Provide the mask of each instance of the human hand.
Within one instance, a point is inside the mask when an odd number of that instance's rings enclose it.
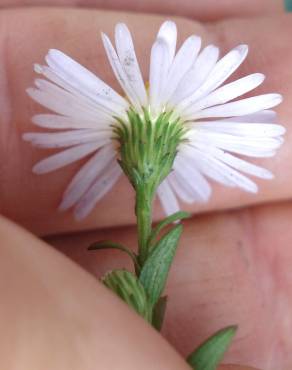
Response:
[[[275,173],[275,180],[269,183],[260,183],[260,194],[257,197],[216,187],[212,201],[208,204],[208,211],[245,207],[243,210],[197,217],[187,223],[186,230],[168,288],[171,299],[164,333],[177,348],[186,353],[214,330],[231,323],[239,323],[241,329],[229,355],[225,360],[239,363],[248,363],[268,370],[277,367],[288,368],[292,361],[287,352],[290,345],[289,322],[291,308],[289,273],[290,258],[289,241],[291,237],[289,228],[289,131],[286,137],[287,141],[276,158],[262,161]],[[98,206],[92,216],[82,223],[76,224],[70,215],[56,214],[55,210],[63,189],[78,165],[41,178],[30,174],[30,165],[45,154],[35,151],[20,141],[20,133],[31,130],[29,120],[33,112],[40,108],[29,101],[23,90],[33,82],[32,62],[41,61],[50,47],[63,50],[114,85],[100,42],[96,41],[96,34],[102,30],[110,33],[116,21],[125,20],[134,32],[138,48],[138,56],[146,73],[146,61],[155,32],[162,19],[160,16],[144,16],[104,12],[102,11],[46,9],[1,10],[2,52],[5,57],[1,111],[1,206],[3,214],[20,223],[38,235],[62,233],[99,228],[99,231],[79,235],[51,238],[50,241],[88,270],[100,276],[101,272],[126,265],[120,255],[106,252],[97,255],[86,254],[85,247],[94,240],[115,234],[118,239],[124,238],[125,243],[134,245],[134,233],[131,227],[118,229],[116,227],[133,223],[133,215],[125,210],[132,209],[132,194],[126,181],[119,184]],[[277,16],[272,18],[234,19],[207,24],[205,27],[184,18],[177,21],[181,34],[196,33],[202,36],[205,43],[214,42],[224,51],[244,41],[252,47],[247,61],[239,72],[264,72],[268,77],[263,90],[283,93],[285,101],[279,109],[282,124],[287,124],[291,113],[289,110],[289,94],[291,95],[291,78],[289,82],[289,68],[292,56],[289,55],[290,17]],[[59,267],[54,267],[58,257],[54,255],[48,264],[46,254],[38,256],[34,249],[43,247],[32,246],[34,260],[46,271],[46,283],[50,283],[49,271],[54,271],[57,280],[51,283],[50,296],[63,305],[71,299],[64,294],[72,283],[71,298],[80,294],[83,288],[89,302],[105,302],[104,309],[111,317],[119,314],[118,303],[113,303],[96,283],[89,293],[86,287],[92,287],[90,278],[82,279],[83,273],[71,270],[71,265],[65,279],[68,284],[62,284],[56,271],[67,271],[68,262],[60,262]],[[39,295],[28,295],[41,312],[40,328],[43,328],[44,343],[50,344],[50,328],[44,324],[52,322],[58,325],[60,319],[45,310],[48,302],[42,294],[42,286],[39,287]],[[77,317],[93,331],[100,327],[99,317],[94,315],[89,304],[84,304]],[[134,342],[122,348],[127,353],[126,348],[131,351],[124,361],[133,361],[122,365],[118,359],[104,356],[108,360],[115,360],[118,365],[128,369],[138,363],[133,355]],[[64,367],[74,364],[77,370],[86,366],[80,362],[79,368],[77,351],[70,347],[69,352],[64,354]],[[114,326],[121,336],[125,330],[131,339],[131,326],[144,333],[144,328],[136,327],[132,317],[128,320],[124,316],[120,327]],[[178,369],[183,363],[172,353],[169,362],[161,362],[160,368],[168,368],[175,365]],[[36,350],[27,330],[21,344],[26,342],[32,354]],[[80,345],[92,343],[98,348],[100,337],[96,331],[92,342],[86,336]],[[44,356],[56,352],[56,347],[41,346]],[[17,257],[20,239],[8,243]],[[72,334],[70,325],[64,325],[62,338],[69,338]],[[98,364],[103,351],[92,353],[88,347],[88,356],[97,356],[93,365]],[[19,233],[4,222],[3,235],[8,228],[12,237]],[[152,349],[144,355],[149,361],[157,361]],[[25,296],[16,305],[20,323],[22,318],[18,313],[20,305],[25,305]],[[20,274],[21,268],[9,269],[16,279]],[[274,202],[273,205],[250,207],[250,204]],[[28,270],[33,267],[20,257],[20,263]],[[149,343],[158,343],[146,333],[144,337]],[[15,24],[21,23],[21,32],[15,31]],[[23,282],[25,287],[31,287],[31,280]],[[146,344],[136,340],[137,349]],[[103,368],[111,368],[110,363],[103,363]],[[113,329],[107,322],[109,335]],[[202,211],[194,204],[193,211]],[[78,336],[78,327],[72,331]],[[166,354],[160,361],[167,361]],[[5,253],[1,261],[6,263]],[[113,341],[107,344],[116,347]],[[63,322],[66,311],[61,316]],[[269,43],[263,42],[268,37]]]

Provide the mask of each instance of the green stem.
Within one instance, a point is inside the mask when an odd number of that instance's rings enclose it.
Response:
[[[136,205],[135,210],[137,221],[138,243],[139,252],[138,254],[138,258],[140,266],[142,267],[146,260],[148,256],[149,249],[148,247],[148,243],[152,228],[152,211],[153,195],[151,191],[147,191],[147,185],[143,184],[145,185],[140,187],[136,190]]]

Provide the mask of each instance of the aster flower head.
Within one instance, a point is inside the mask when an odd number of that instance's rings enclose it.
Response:
[[[241,157],[272,157],[282,143],[285,130],[282,126],[275,123],[276,113],[270,109],[281,103],[281,95],[274,93],[239,99],[237,98],[253,90],[263,82],[264,74],[255,73],[222,85],[246,58],[249,48],[245,45],[238,45],[219,60],[219,49],[212,44],[201,49],[201,38],[193,35],[186,39],[176,52],[177,30],[174,22],[168,21],[161,26],[151,50],[149,78],[149,88],[146,88],[136,56],[130,32],[125,24],[117,24],[115,30],[115,48],[106,34],[102,34],[102,39],[111,67],[125,95],[119,94],[99,78],[59,50],[50,50],[46,58],[47,65],[35,65],[35,71],[47,78],[34,81],[36,86],[27,90],[29,95],[40,104],[54,112],[35,115],[32,120],[37,126],[61,132],[25,133],[24,139],[41,148],[63,148],[60,152],[42,160],[34,166],[33,171],[39,174],[56,170],[87,156],[88,160],[75,175],[64,194],[60,209],[66,210],[74,206],[76,218],[83,218],[93,209],[95,205],[113,186],[124,171],[137,191],[142,183],[148,183],[151,195],[156,192],[167,215],[179,210],[178,199],[188,203],[207,201],[211,194],[210,179],[229,187],[238,187],[246,191],[255,193],[258,187],[247,175],[270,180],[273,175],[267,170],[251,163]]]

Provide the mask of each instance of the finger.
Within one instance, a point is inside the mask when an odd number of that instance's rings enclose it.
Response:
[[[42,61],[49,48],[58,48],[71,55],[114,87],[118,88],[110,69],[100,42],[95,39],[100,29],[111,34],[115,23],[119,21],[126,21],[133,32],[135,38],[139,60],[146,80],[150,47],[162,18],[151,16],[139,16],[130,14],[106,13],[96,11],[60,10],[55,9],[43,11],[35,10],[3,11],[0,17],[2,30],[1,37],[2,53],[5,57],[2,75],[0,136],[2,142],[0,147],[1,175],[1,209],[4,214],[38,233],[54,233],[63,231],[132,223],[134,219],[133,214],[133,192],[125,179],[121,180],[112,191],[103,198],[89,217],[83,223],[76,223],[70,213],[57,213],[56,209],[61,200],[61,195],[81,164],[78,162],[48,175],[36,176],[31,173],[31,167],[39,160],[52,153],[33,148],[21,140],[21,133],[37,130],[30,122],[31,116],[37,112],[44,112],[43,108],[31,101],[25,93],[25,89],[32,84],[35,76],[32,70],[32,63]],[[205,28],[199,24],[184,20],[177,21],[181,39],[192,33],[201,35],[205,44],[213,42],[221,47],[223,53],[240,42],[247,42],[250,46],[250,57],[241,70],[240,75],[260,70],[268,76],[267,81],[257,93],[275,91],[283,94],[286,100],[278,109],[282,123],[287,125],[292,115],[290,101],[292,93],[291,77],[289,72],[292,56],[289,52],[291,24],[290,16],[257,20],[242,20],[221,22]],[[291,160],[291,136],[288,131],[285,144],[275,158],[254,161],[266,167],[275,174],[275,181],[257,181],[261,192],[256,195],[215,185],[211,201],[205,206],[194,204],[187,209],[197,212],[242,206],[253,203],[274,201],[278,199],[288,199],[291,195],[290,183],[292,174],[288,167]],[[22,24],[21,33],[13,29],[18,22]],[[269,42],[264,42],[264,35],[269,37]],[[82,42],[86,34],[86,43]]]
[[[291,224],[292,210],[291,204],[286,205],[273,205],[251,209],[197,217],[185,223],[184,233],[172,268],[166,293],[169,297],[166,320],[164,326],[164,333],[170,342],[183,354],[187,354],[206,337],[218,329],[228,325],[237,324],[239,329],[231,348],[224,361],[228,363],[247,364],[261,369],[272,370],[276,368],[291,369],[292,357],[290,352],[292,323],[291,318],[292,298],[291,275],[292,252],[290,247],[292,240]],[[102,251],[86,252],[86,247],[95,241],[109,239],[120,242],[135,249],[136,242],[135,229],[128,227],[54,238],[50,242],[87,270],[99,277],[112,268],[132,268],[128,258],[118,252]]]
[[[18,227],[1,218],[0,223],[1,246],[0,273],[1,300],[0,305],[1,320],[0,349],[0,369],[12,370],[16,369],[21,370],[58,369],[62,370],[123,369],[160,369],[187,370],[188,366],[162,338],[159,334],[148,326],[125,305],[88,274],[57,252]]]
[[[159,14],[183,16],[190,18],[201,20],[213,20],[227,17],[240,16],[239,17],[279,13],[284,11],[284,2],[281,0],[258,0],[255,2],[251,0],[237,0],[235,3],[228,0],[222,0],[219,2],[215,0],[204,0],[198,1],[184,0],[178,8],[176,1],[172,0],[154,1],[156,0],[142,1],[138,2],[134,0],[124,0],[120,1],[114,0],[109,0],[105,2],[101,0],[55,0],[51,1],[45,0],[0,0],[0,7],[22,6],[27,5],[48,6],[71,6],[96,7],[102,9],[107,9],[128,11],[149,12]]]

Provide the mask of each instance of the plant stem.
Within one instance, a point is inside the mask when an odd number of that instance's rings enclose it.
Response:
[[[151,191],[147,191],[147,185],[139,187],[136,191],[136,205],[135,210],[137,221],[138,245],[139,250],[138,257],[139,263],[141,267],[142,267],[146,260],[148,256],[148,243],[152,228],[152,211],[153,195]]]

